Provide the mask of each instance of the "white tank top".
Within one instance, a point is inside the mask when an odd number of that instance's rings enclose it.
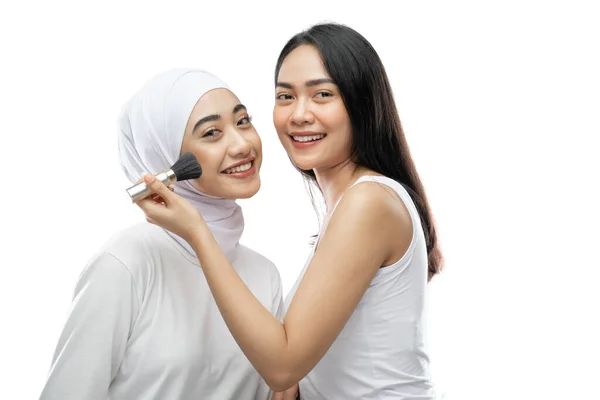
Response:
[[[435,398],[433,386],[430,379],[429,366],[425,340],[425,301],[428,270],[426,245],[418,212],[408,192],[397,182],[387,177],[375,176],[362,176],[353,185],[366,181],[378,182],[392,188],[404,202],[410,214],[413,227],[412,239],[408,249],[401,259],[389,266],[379,269],[347,323],[325,355],[313,369],[300,383],[301,400],[374,399],[431,400]],[[314,247],[300,276],[286,298],[285,306],[287,310],[314,253]]]

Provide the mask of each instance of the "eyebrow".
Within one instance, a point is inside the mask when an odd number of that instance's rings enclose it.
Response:
[[[242,110],[247,111],[246,106],[242,104],[238,104],[233,108],[233,112],[234,114]]]
[[[216,121],[221,119],[221,115],[217,114],[213,114],[204,117],[197,121],[192,130],[192,134],[193,133],[202,125],[208,122]],[[242,104],[237,104],[233,109],[234,114],[242,110],[247,111],[246,107]]]
[[[326,78],[322,78],[320,79],[316,79],[310,80],[305,83],[305,86],[310,87],[316,86],[317,85],[326,83],[335,84],[335,83],[332,79]],[[295,87],[291,84],[286,82],[277,82],[276,86],[285,88],[289,89],[293,89]]]

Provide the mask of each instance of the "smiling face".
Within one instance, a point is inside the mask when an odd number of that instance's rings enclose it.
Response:
[[[338,87],[331,79],[327,72],[317,49],[310,45],[301,45],[292,51],[284,60],[279,71],[276,86],[276,101],[273,113],[273,120],[280,140],[293,163],[301,169],[306,170],[331,168],[345,162],[350,158],[352,138],[351,123]]]
[[[191,183],[202,192],[210,196],[232,199],[239,199],[252,197],[260,189],[260,179],[259,172],[262,160],[262,143],[252,123],[246,108],[232,92],[226,89],[214,89],[204,94],[196,104],[188,120],[182,144],[181,153],[190,152],[195,155],[202,168],[202,176]]]

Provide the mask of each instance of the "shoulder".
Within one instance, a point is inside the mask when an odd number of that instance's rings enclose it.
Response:
[[[273,296],[281,296],[282,281],[279,271],[276,266],[270,259],[254,250],[240,244],[238,256],[234,262],[234,266],[239,275],[256,297],[261,298],[263,295],[265,301],[272,299]]]
[[[347,251],[360,252],[367,248],[378,257],[382,257],[382,265],[388,265],[398,259],[409,247],[413,239],[413,223],[410,212],[397,190],[385,184],[374,181],[362,181],[350,188],[341,199],[332,216],[327,230],[332,231],[335,240],[345,243],[356,243],[357,249]]]
[[[274,263],[264,255],[240,243],[238,256],[236,259],[236,264],[243,269],[251,269],[256,274],[266,277],[280,279],[280,274]]]
[[[96,277],[107,276],[116,279],[130,279],[134,281],[146,280],[153,272],[155,265],[161,259],[161,255],[170,245],[163,229],[148,223],[139,223],[121,230],[112,236],[89,260],[81,277],[92,274]]]
[[[161,228],[155,225],[145,222],[133,225],[118,232],[109,239],[100,250],[101,253],[107,253],[120,260],[126,266],[131,269],[135,269],[156,258],[162,252],[172,247],[169,242],[168,234]]]
[[[116,249],[124,244],[129,247],[134,246],[139,249],[149,245],[153,246],[163,241],[166,234],[164,230],[156,225],[145,222],[141,222],[130,226],[119,231],[112,236],[105,244],[104,248],[109,249]]]
[[[372,181],[364,181],[358,183],[349,189],[341,199],[332,219],[338,214],[336,219],[341,220],[346,220],[355,224],[360,223],[362,227],[380,230],[390,230],[397,234],[397,228],[407,229],[411,232],[412,223],[409,211],[403,201],[394,189],[381,183]]]

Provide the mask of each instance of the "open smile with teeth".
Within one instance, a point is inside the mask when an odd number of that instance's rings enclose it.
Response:
[[[318,140],[322,139],[327,135],[323,134],[319,134],[321,135],[305,136],[292,136],[293,140],[297,142],[309,142]]]
[[[230,168],[225,170],[223,173],[227,174],[231,174],[235,173],[244,172],[248,170],[252,167],[253,162],[252,161],[245,164],[237,166],[237,167]]]

